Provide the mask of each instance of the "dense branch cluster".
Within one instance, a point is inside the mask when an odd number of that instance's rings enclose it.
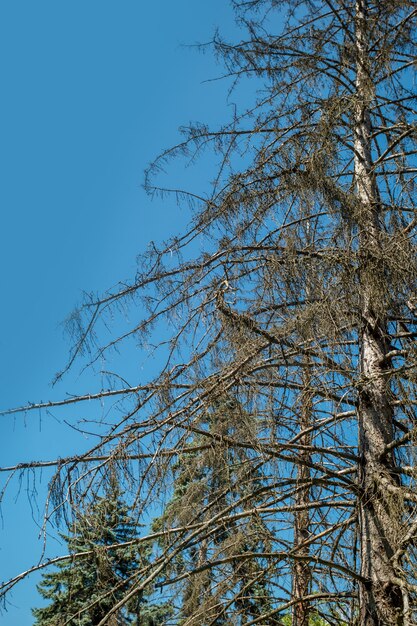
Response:
[[[220,157],[219,173],[207,197],[176,194],[193,203],[193,219],[189,231],[142,256],[136,280],[98,299],[91,296],[73,318],[76,340],[70,366],[87,346],[93,362],[133,339],[142,347],[159,342],[160,373],[152,380],[136,381],[135,386],[98,391],[90,397],[99,400],[123,398],[124,412],[97,446],[74,458],[60,460],[52,485],[58,507],[66,498],[75,508],[99,489],[110,467],[124,479],[139,519],[147,524],[141,539],[153,545],[153,557],[133,573],[129,588],[98,624],[102,626],[127,602],[153,585],[171,600],[173,611],[165,623],[193,626],[279,624],[302,626],[315,623],[369,626],[410,626],[417,623],[417,492],[415,488],[415,409],[417,402],[417,296],[415,176],[417,172],[415,71],[417,6],[414,0],[235,0],[235,10],[246,37],[233,45],[216,36],[212,44],[234,80],[253,80],[256,99],[225,127],[213,131],[202,124],[188,129],[183,144],[162,154],[147,174],[148,190],[156,190],[154,178],[166,161],[180,153],[194,157],[210,148]],[[128,305],[139,321],[106,343],[100,324]],[[9,472],[49,464],[45,462],[3,468]],[[86,396],[65,400],[62,404],[90,399]]]

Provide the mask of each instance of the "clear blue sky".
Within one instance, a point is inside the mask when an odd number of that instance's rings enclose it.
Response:
[[[150,239],[159,240],[172,235],[186,218],[171,201],[149,200],[141,188],[143,168],[160,150],[179,140],[178,126],[196,120],[214,122],[224,120],[227,112],[223,82],[202,82],[222,73],[209,54],[203,55],[182,45],[209,40],[216,25],[230,33],[233,19],[227,0],[66,0],[3,0],[0,5],[0,75],[2,96],[0,102],[0,196],[2,220],[0,254],[2,305],[0,312],[0,356],[1,408],[62,397],[66,392],[82,393],[97,385],[92,379],[70,376],[53,390],[49,383],[65,362],[69,344],[63,339],[61,323],[80,299],[81,290],[100,291],[135,273],[135,257]],[[42,476],[23,480],[20,495],[16,498],[17,479],[13,482],[2,503],[2,524],[0,528],[0,578],[6,578],[37,562],[43,552],[36,525],[41,515],[47,472]],[[1,465],[68,454],[79,440],[64,428],[65,412],[1,418]],[[30,626],[33,622],[29,608],[39,603],[33,579],[14,590],[8,612],[0,618],[3,626]],[[62,548],[52,538],[47,554],[59,553]],[[208,184],[200,170],[191,185]],[[37,502],[31,495],[35,486],[38,492]],[[182,181],[188,174],[178,170]]]

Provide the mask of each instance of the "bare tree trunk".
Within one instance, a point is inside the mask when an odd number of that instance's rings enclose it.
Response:
[[[310,470],[309,463],[311,459],[310,452],[307,448],[311,445],[311,435],[308,431],[300,437],[299,463],[297,467],[297,489],[295,497],[294,530],[294,554],[302,559],[296,558],[293,567],[292,598],[299,601],[293,607],[292,626],[309,626],[310,603],[305,599],[310,592],[311,576],[310,564],[308,560],[310,549],[306,543],[309,538],[310,517],[308,507],[310,499]],[[311,426],[312,399],[310,385],[310,375],[306,367],[303,384],[304,388],[301,398],[300,418],[299,423],[301,432],[305,431]]]
[[[361,575],[369,581],[360,585],[360,626],[393,626],[403,624],[403,599],[397,576],[391,560],[396,550],[401,517],[400,489],[395,469],[395,461],[392,454],[385,455],[386,446],[394,439],[392,399],[387,369],[391,366],[387,355],[390,350],[390,340],[384,304],[378,296],[383,294],[387,287],[381,263],[383,254],[381,248],[383,229],[379,216],[380,208],[379,194],[372,169],[371,142],[371,127],[369,107],[373,97],[373,87],[369,69],[366,33],[366,20],[367,0],[356,0],[357,102],[355,116],[355,175],[359,204],[357,223],[359,231],[359,245],[362,326],[360,340],[360,358],[361,378],[359,392],[359,440],[361,461],[360,474],[361,501],[360,510]]]

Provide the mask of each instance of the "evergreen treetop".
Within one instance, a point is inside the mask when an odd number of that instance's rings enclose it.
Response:
[[[137,537],[138,525],[122,496],[120,486],[112,479],[104,494],[86,507],[84,511],[76,512],[67,535],[61,535],[68,547],[69,557],[57,565],[57,569],[46,573],[38,587],[39,594],[49,603],[45,607],[33,609],[33,614],[36,619],[35,626],[93,626],[98,624],[131,587],[136,575],[149,561],[151,549],[149,545],[140,544],[134,541]],[[109,624],[120,626],[135,623],[144,599],[143,593],[109,620]],[[161,608],[152,606],[147,611],[159,616]]]

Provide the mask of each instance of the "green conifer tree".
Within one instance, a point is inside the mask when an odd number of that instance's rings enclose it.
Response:
[[[120,486],[113,476],[103,496],[97,499],[82,512],[77,513],[67,535],[62,535],[68,546],[70,557],[58,564],[57,570],[46,573],[38,587],[40,595],[50,603],[45,607],[33,609],[33,614],[36,619],[35,626],[60,626],[66,623],[70,626],[93,626],[101,621],[112,607],[122,598],[132,583],[132,577],[149,559],[151,548],[130,543],[137,535],[138,524],[134,521],[128,506],[123,500]],[[145,599],[142,595],[109,619],[109,625],[120,626],[135,623]],[[158,611],[153,610],[150,614],[158,616]],[[81,553],[87,553],[86,556],[75,557]]]

